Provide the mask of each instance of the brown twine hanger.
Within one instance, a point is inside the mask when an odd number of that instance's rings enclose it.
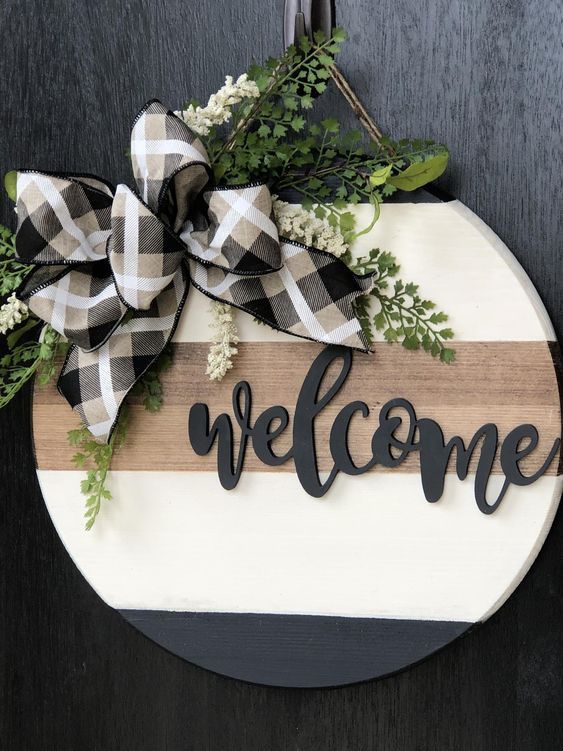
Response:
[[[306,35],[312,42],[314,32],[318,30],[324,32],[326,36],[330,36],[335,25],[335,13],[333,0],[285,0],[284,15],[284,44],[286,48]],[[383,133],[370,115],[345,76],[337,66],[333,65],[330,69],[331,77],[337,87],[365,130],[373,141],[383,149],[391,150],[382,143]]]

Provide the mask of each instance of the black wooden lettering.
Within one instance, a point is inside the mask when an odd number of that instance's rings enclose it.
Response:
[[[541,467],[533,474],[529,476],[523,475],[518,465],[521,460],[536,449],[538,442],[538,433],[536,427],[530,424],[524,424],[513,429],[506,437],[501,447],[500,458],[501,466],[508,482],[520,486],[525,486],[534,482],[545,473],[560,448],[561,439],[556,439],[547,457]],[[525,447],[519,447],[524,438],[530,439]]]
[[[321,497],[329,489],[338,473],[338,468],[334,465],[326,481],[321,483],[318,472],[315,442],[314,419],[339,391],[346,379],[352,365],[352,352],[347,348],[327,347],[315,359],[303,383],[296,405],[293,434],[293,449],[296,471],[301,484],[306,491],[314,497]],[[333,383],[328,388],[322,397],[318,397],[323,378],[330,366],[336,359],[342,359],[342,368]]]
[[[371,447],[375,463],[391,468],[398,466],[407,457],[410,452],[418,449],[418,445],[414,441],[414,436],[417,423],[416,413],[412,405],[405,399],[397,398],[387,402],[380,410],[379,419],[379,426],[372,438]],[[405,440],[401,441],[394,434],[404,420],[398,415],[388,416],[392,409],[404,408],[408,416],[409,420],[408,432]],[[400,453],[397,457],[391,452],[391,448],[399,449]]]
[[[217,456],[218,475],[221,485],[228,490],[233,489],[238,483],[242,472],[247,445],[248,437],[251,433],[250,425],[251,393],[249,383],[240,381],[233,389],[232,402],[234,414],[241,429],[241,435],[236,465],[234,461],[234,444],[232,423],[230,417],[224,413],[218,416],[209,429],[209,411],[207,405],[199,402],[191,407],[188,420],[188,436],[195,453],[201,456],[207,455],[211,450],[217,438],[218,443]]]
[[[257,419],[252,430],[253,447],[257,457],[265,464],[271,466],[277,466],[286,462],[293,454],[293,448],[290,448],[286,454],[279,456],[274,453],[271,447],[271,443],[286,429],[289,423],[289,416],[287,410],[281,406],[273,406],[263,412]],[[272,425],[275,420],[279,420],[278,426],[272,429]]]
[[[348,436],[351,419],[356,412],[360,412],[365,419],[369,414],[369,407],[362,401],[354,401],[342,408],[335,420],[332,427],[330,435],[330,448],[332,457],[338,470],[350,475],[359,475],[367,471],[374,463],[373,459],[365,465],[361,467],[356,466],[352,459],[349,448]]]
[[[227,414],[223,413],[217,417],[210,429],[209,426],[209,411],[207,405],[203,403],[196,403],[190,409],[188,421],[188,436],[194,452],[200,456],[206,456],[211,450],[217,438],[218,440],[218,459],[217,463],[219,480],[223,488],[229,490],[235,487],[239,479],[233,467],[233,432],[231,419]]]
[[[432,503],[438,501],[443,493],[446,472],[452,450],[456,448],[456,473],[460,480],[466,479],[471,458],[479,442],[483,437],[483,441],[476,471],[474,491],[478,508],[484,513],[489,514],[495,511],[507,491],[503,488],[494,504],[488,504],[486,497],[487,486],[496,453],[498,440],[498,431],[495,425],[491,423],[484,425],[476,431],[467,448],[460,436],[454,436],[448,443],[444,445],[444,435],[439,425],[433,420],[424,418],[417,421],[419,433],[420,467],[423,490],[427,501]]]

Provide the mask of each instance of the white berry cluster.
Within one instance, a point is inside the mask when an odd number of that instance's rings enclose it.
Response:
[[[4,335],[28,317],[28,307],[16,297],[14,292],[8,298],[6,303],[0,307],[0,334]]]
[[[216,93],[211,95],[205,107],[189,105],[186,110],[175,113],[183,119],[190,129],[199,135],[205,136],[209,133],[212,127],[228,122],[232,117],[231,107],[239,103],[244,99],[257,98],[260,94],[257,84],[248,78],[246,73],[239,76],[235,83],[232,76],[227,76],[223,87]]]
[[[348,246],[338,228],[331,226],[326,218],[321,219],[316,216],[313,211],[308,211],[300,206],[287,203],[274,196],[273,207],[275,220],[280,236],[326,251],[338,257],[347,251]]]
[[[239,341],[236,325],[233,316],[233,308],[225,303],[214,301],[210,309],[213,319],[210,325],[213,329],[212,342],[208,355],[208,364],[206,372],[210,379],[220,381],[233,365],[231,358],[239,352],[235,346]]]

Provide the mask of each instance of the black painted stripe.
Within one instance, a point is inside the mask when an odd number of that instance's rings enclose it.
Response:
[[[385,198],[385,203],[436,203],[449,202],[456,199],[445,191],[435,185],[428,185],[423,188],[410,192],[399,190],[389,197]],[[300,203],[303,197],[299,192],[290,188],[280,191],[280,198],[285,201],[291,203]],[[329,188],[336,189],[337,181],[326,180]],[[334,191],[327,201],[335,197]]]
[[[342,685],[380,677],[400,670],[422,660],[471,628],[474,624],[461,622],[358,618],[300,615],[201,613],[136,610],[120,610],[121,614],[140,631],[168,650],[193,663],[218,673],[259,684],[289,687],[318,687]]]

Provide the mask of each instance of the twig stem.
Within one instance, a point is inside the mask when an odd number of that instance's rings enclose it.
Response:
[[[382,132],[369,114],[343,74],[335,64],[330,69],[331,76],[335,84],[346,100],[373,141],[383,148],[381,140],[383,136]]]

